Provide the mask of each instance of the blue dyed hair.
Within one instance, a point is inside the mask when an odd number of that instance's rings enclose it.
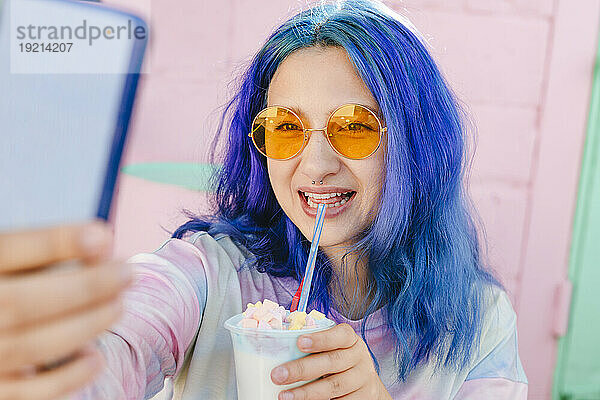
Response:
[[[338,46],[344,49],[378,104],[388,130],[385,180],[380,199],[380,209],[371,226],[358,238],[352,251],[367,258],[373,300],[368,306],[367,315],[383,304],[385,308],[389,332],[396,340],[395,352],[399,378],[403,379],[418,365],[436,355],[436,366],[459,368],[467,363],[478,342],[484,309],[486,287],[499,284],[484,265],[472,207],[465,189],[468,166],[466,130],[461,109],[415,29],[404,19],[379,2],[363,0],[349,0],[317,6],[302,12],[285,22],[272,33],[241,76],[238,90],[225,107],[218,129],[217,139],[224,130],[227,141],[222,169],[215,175],[212,215],[194,216],[172,234],[179,239],[186,233],[203,230],[211,234],[225,233],[256,256],[253,267],[272,276],[303,278],[310,243],[282,210],[276,199],[267,174],[266,159],[257,152],[248,136],[253,118],[266,106],[267,88],[277,68],[288,55],[299,49],[317,46]],[[310,303],[326,313],[332,301],[328,288],[335,277],[326,255],[319,250]],[[365,318],[362,333],[365,338]]]

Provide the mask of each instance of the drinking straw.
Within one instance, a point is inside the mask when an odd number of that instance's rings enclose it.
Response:
[[[301,285],[302,289],[298,307],[298,311],[306,312],[307,305],[310,292],[317,252],[324,220],[324,218],[326,207],[324,204],[319,204],[318,206],[313,237],[310,250],[306,268],[305,271],[305,275]]]

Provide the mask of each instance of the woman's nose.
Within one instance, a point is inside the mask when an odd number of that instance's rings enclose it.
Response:
[[[338,172],[341,164],[337,154],[330,145],[326,137],[326,133],[325,129],[316,129],[308,132],[309,137],[306,145],[301,154],[301,160],[299,166],[300,170],[311,180],[320,180],[329,174],[334,174]]]

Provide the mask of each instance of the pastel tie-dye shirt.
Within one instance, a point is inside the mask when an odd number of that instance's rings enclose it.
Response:
[[[222,326],[226,319],[242,311],[242,305],[266,298],[288,306],[299,283],[291,278],[276,278],[249,268],[245,261],[253,256],[245,248],[235,245],[227,235],[212,236],[202,231],[184,239],[169,239],[155,252],[136,255],[128,261],[134,265],[135,279],[124,298],[125,314],[122,320],[99,338],[97,344],[106,359],[106,368],[94,382],[70,397],[74,399],[194,399],[236,399],[235,373],[230,335]],[[485,319],[479,349],[468,368],[460,371],[433,368],[434,359],[413,371],[405,381],[398,382],[393,356],[393,341],[384,328],[383,308],[374,313],[368,321],[366,339],[379,363],[381,379],[394,399],[411,400],[454,400],[496,399],[525,400],[527,396],[527,381],[518,356],[516,317],[506,293],[493,289]],[[359,333],[361,321],[349,320],[332,309],[329,317],[339,323],[348,323]]]

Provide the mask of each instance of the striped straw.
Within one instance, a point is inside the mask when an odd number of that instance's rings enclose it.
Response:
[[[298,311],[306,312],[307,305],[310,292],[317,252],[322,230],[326,207],[323,203],[318,205],[317,213],[311,246],[302,286],[302,291],[300,297],[298,308]]]

